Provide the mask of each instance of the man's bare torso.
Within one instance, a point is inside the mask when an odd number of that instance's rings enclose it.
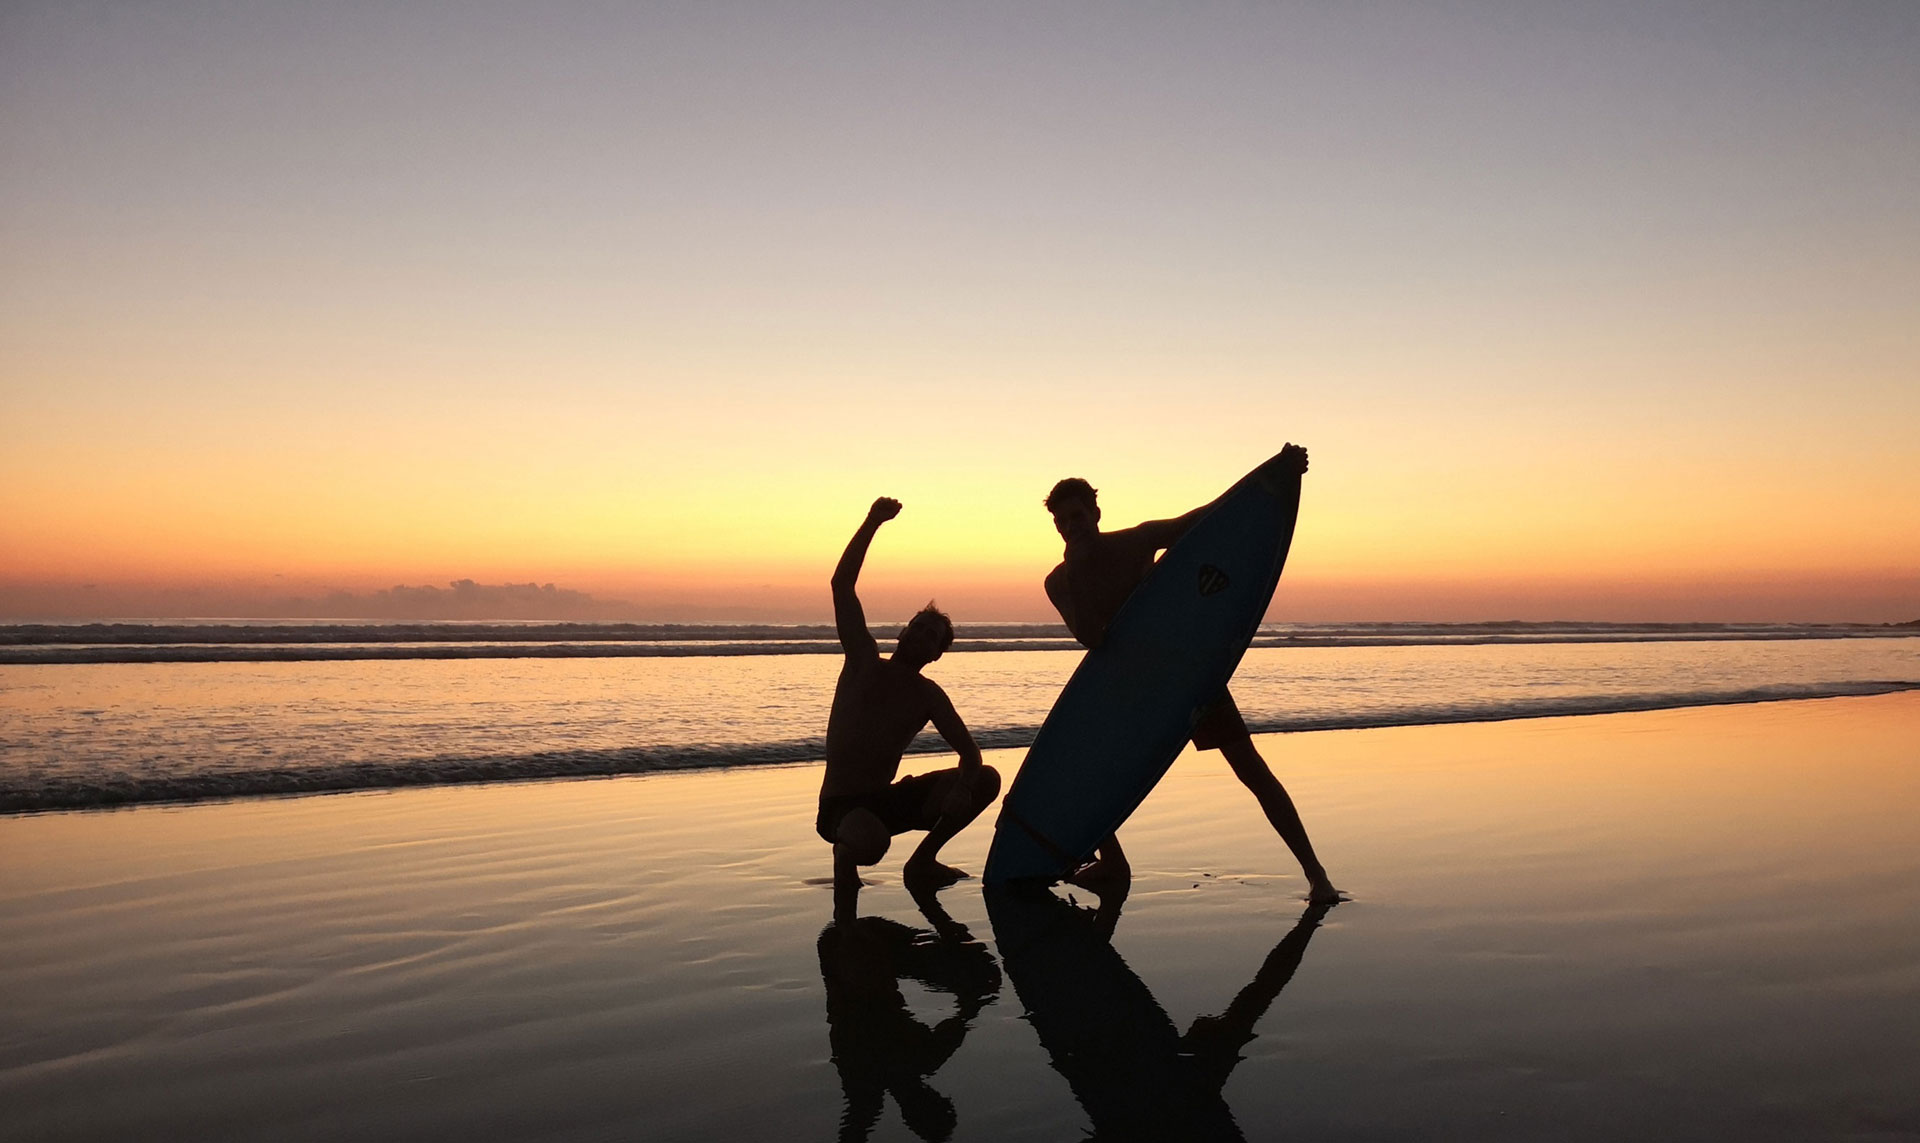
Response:
[[[1153,570],[1155,549],[1131,530],[1100,534],[1068,545],[1062,562],[1046,577],[1046,591],[1075,637],[1084,645],[1091,647],[1099,645],[1109,624],[1135,588]]]
[[[823,797],[868,793],[885,788],[896,776],[903,753],[932,717],[935,684],[917,671],[884,658],[850,659],[844,664],[836,686],[826,737],[827,766],[821,792]]]

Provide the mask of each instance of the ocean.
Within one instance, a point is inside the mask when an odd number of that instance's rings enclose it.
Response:
[[[831,627],[130,621],[109,624],[0,626],[0,813],[256,796],[808,762],[819,759],[838,658]],[[1772,700],[1870,695],[1920,688],[1920,633],[1909,627],[1691,624],[1462,624],[1265,625],[1232,681],[1236,699],[1255,732],[1362,728],[1618,712]],[[1026,746],[1081,656],[1059,626],[1004,624],[961,628],[954,649],[930,668],[984,748]],[[930,732],[915,742],[913,753],[943,753],[947,746]],[[893,630],[875,628],[885,651]]]

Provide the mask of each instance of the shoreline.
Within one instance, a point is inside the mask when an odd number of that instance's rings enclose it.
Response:
[[[551,751],[497,758],[452,757],[375,763],[307,774],[284,771],[234,772],[158,780],[140,787],[57,785],[42,791],[0,789],[0,820],[49,814],[100,812],[422,788],[506,785],[653,775],[722,772],[820,764],[820,740],[740,746]],[[1540,701],[1531,708],[1509,705],[1496,709],[1426,709],[1391,719],[1361,716],[1247,720],[1256,736],[1508,722],[1557,718],[1581,718],[1699,708],[1870,697],[1920,690],[1920,681],[1756,688],[1708,695],[1659,695]],[[974,737],[983,750],[1017,750],[1030,746],[1038,727],[978,730]],[[912,758],[951,755],[949,746],[925,732],[905,752]]]

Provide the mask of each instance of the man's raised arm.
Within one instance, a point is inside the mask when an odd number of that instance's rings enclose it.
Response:
[[[1124,531],[1150,545],[1156,551],[1168,548],[1217,504],[1220,497],[1173,519],[1148,521]],[[1262,464],[1256,471],[1275,479],[1298,479],[1308,471],[1308,454],[1305,447],[1287,443],[1279,453]]]
[[[847,655],[878,656],[877,645],[867,627],[863,608],[856,594],[856,583],[870,544],[880,525],[898,515],[901,505],[897,500],[881,497],[873,503],[866,518],[849,542],[833,574],[831,582],[837,633]]]

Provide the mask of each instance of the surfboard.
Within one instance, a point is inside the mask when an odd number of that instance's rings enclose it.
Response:
[[[1183,749],[1199,716],[1221,696],[1267,609],[1289,551],[1299,504],[1300,478],[1256,470],[1237,484],[1167,551],[1114,617],[1101,646],[1087,653],[1052,708],[1003,801],[983,877],[990,884],[1028,878],[1057,880],[1078,865],[1138,807]]]

